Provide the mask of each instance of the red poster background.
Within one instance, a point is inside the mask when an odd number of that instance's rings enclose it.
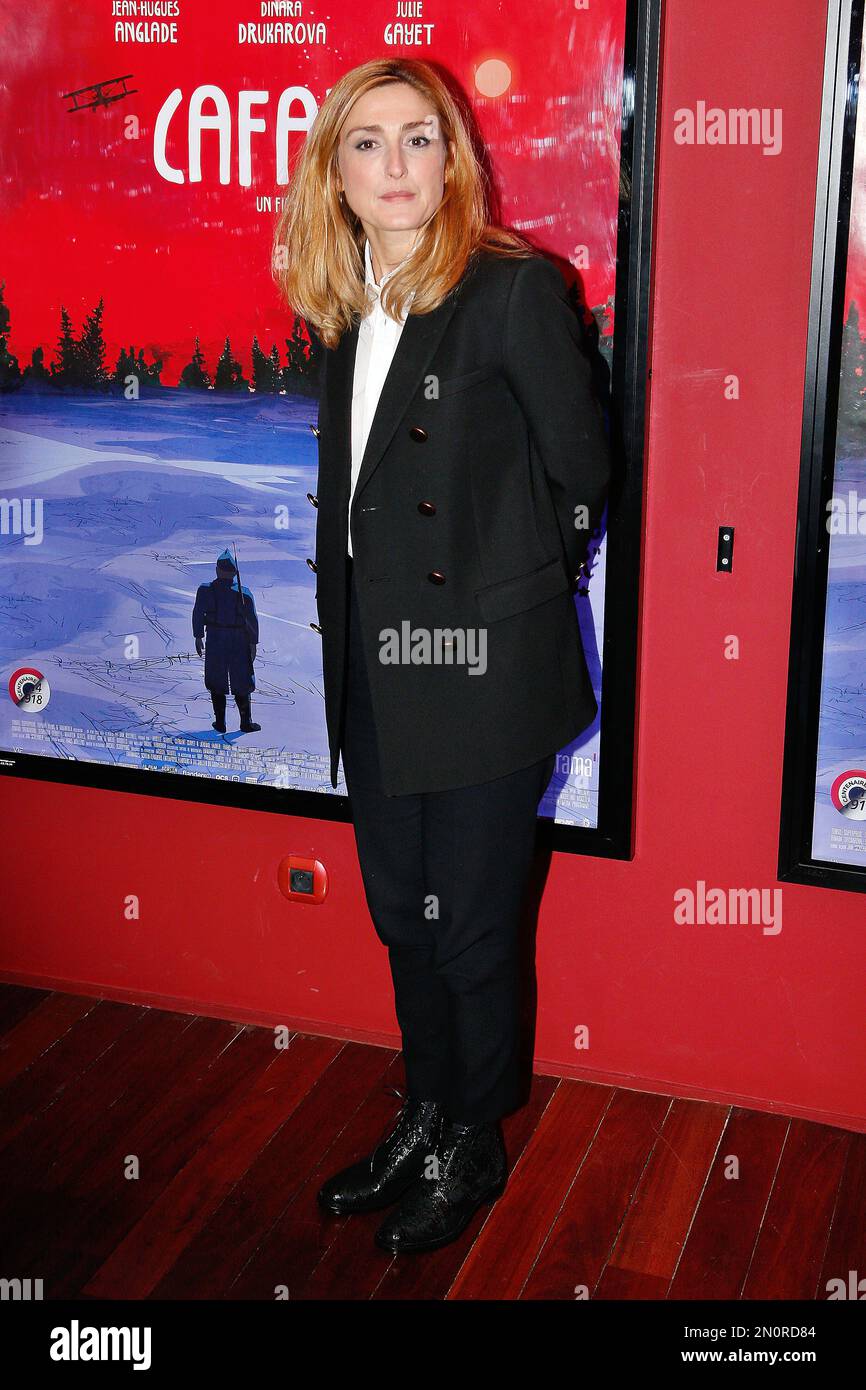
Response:
[[[268,352],[275,341],[283,354],[288,321],[271,280],[269,258],[277,183],[276,112],[279,93],[296,85],[310,90],[317,105],[344,70],[377,55],[402,53],[445,64],[470,96],[501,195],[501,216],[544,250],[579,265],[579,281],[606,337],[612,330],[612,316],[601,308],[614,295],[624,0],[580,8],[571,0],[551,0],[517,24],[500,0],[476,0],[471,9],[452,0],[423,4],[432,44],[389,47],[384,38],[398,8],[394,3],[353,4],[340,0],[302,6],[306,24],[325,24],[325,44],[239,45],[238,25],[261,22],[249,0],[178,0],[176,45],[116,42],[111,0],[85,0],[73,6],[40,0],[6,9],[2,18],[4,84],[0,92],[3,264],[11,326],[9,346],[23,368],[40,342],[49,363],[59,330],[61,303],[69,309],[75,332],[102,295],[108,367],[113,366],[120,343],[143,347],[146,360],[164,359],[163,384],[174,385],[198,335],[211,370],[227,336],[248,377],[253,334]],[[202,84],[222,91],[232,115],[230,183],[220,183],[217,132],[202,135],[202,182],[189,182],[187,124],[190,96]],[[238,181],[238,95],[244,91],[268,94],[268,102],[252,108],[267,130],[251,135],[252,183],[244,188]],[[71,111],[63,94],[127,74],[133,94],[102,108]],[[169,183],[155,167],[154,136],[160,111],[176,88],[183,96],[169,126],[165,156],[185,182]],[[501,95],[481,94],[499,82]],[[291,154],[304,134],[291,136]]]

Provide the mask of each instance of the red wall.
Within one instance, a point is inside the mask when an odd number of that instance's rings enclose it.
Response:
[[[821,0],[670,0],[666,7],[659,133],[650,411],[646,471],[634,861],[625,863],[558,854],[550,867],[538,923],[538,1068],[667,1093],[730,1100],[866,1129],[866,915],[862,895],[780,883],[775,879],[808,293],[826,9]],[[0,783],[4,816],[2,977],[239,1019],[297,1023],[311,1031],[398,1043],[386,956],[367,916],[351,826],[11,779]],[[673,140],[675,111],[698,103],[783,110],[783,148],[775,157],[757,147],[679,146]],[[710,887],[781,890],[782,931],[768,936],[759,925],[681,926],[674,921],[674,893],[703,881]],[[331,894],[320,909],[291,905],[277,890],[277,864],[291,852],[319,857],[330,872]],[[733,576],[714,572],[718,524],[736,526]],[[140,896],[140,920],[125,921],[124,899]],[[574,1029],[589,1026],[590,1049],[574,1051]],[[739,400],[724,399],[727,375],[739,378]],[[730,634],[739,638],[739,660],[724,658]]]

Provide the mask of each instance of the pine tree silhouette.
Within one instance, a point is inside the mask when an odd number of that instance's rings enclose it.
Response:
[[[281,372],[282,387],[287,393],[313,397],[317,392],[320,360],[323,349],[321,344],[310,329],[305,320],[295,313],[293,320],[291,336],[285,340],[287,351],[287,361]]]
[[[17,390],[25,380],[76,390],[123,391],[134,376],[140,384],[161,387],[162,358],[147,363],[143,348],[120,346],[114,368],[105,368],[106,348],[103,323],[105,304],[102,295],[94,309],[86,315],[80,336],[76,338],[70,313],[63,303],[60,308],[60,331],[56,342],[54,359],[46,366],[43,346],[33,347],[30,362],[22,373],[17,358],[8,349],[11,312],[5,302],[5,280],[0,283],[0,391]],[[218,363],[212,389],[229,392],[254,390],[258,394],[288,393],[305,396],[317,395],[323,346],[311,326],[294,314],[290,338],[285,339],[287,352],[285,365],[281,365],[276,343],[265,353],[256,334],[251,347],[252,381],[245,379],[241,363],[233,355],[228,335]],[[212,386],[198,335],[192,356],[179,375],[178,386],[190,390],[209,390]]]
[[[254,335],[251,352],[252,368],[252,380],[254,389],[257,394],[272,394],[276,393],[279,371],[278,361],[276,373],[274,369],[273,354],[267,357],[260,347],[257,335]]]
[[[237,391],[249,388],[249,384],[243,377],[241,364],[233,357],[228,335],[225,340],[225,345],[218,362],[214,385],[214,389],[220,391]]]
[[[52,383],[64,387],[74,387],[80,384],[78,357],[78,349],[73,333],[70,315],[64,305],[61,305],[61,331],[57,346],[58,360],[51,363],[51,375]]]
[[[143,349],[140,349],[136,358],[134,345],[130,345],[129,349],[120,348],[116,364],[110,378],[113,385],[122,389],[126,389],[130,377],[136,377],[140,386],[145,384],[156,386],[161,385],[160,376],[164,359],[157,359],[153,364],[147,364],[144,358]]]
[[[106,351],[102,326],[104,302],[101,296],[96,308],[86,316],[81,336],[78,345],[78,355],[83,385],[92,389],[102,389],[107,385],[109,380],[104,364]]]
[[[113,384],[122,388],[126,386],[128,377],[134,374],[134,359],[131,348],[129,352],[121,346],[112,376]]]
[[[184,368],[180,375],[179,386],[191,390],[208,390],[211,384],[209,375],[206,368],[204,356],[200,348],[199,336],[196,336],[194,353],[190,362]]]
[[[24,379],[36,381],[42,383],[49,383],[51,379],[50,374],[44,363],[44,350],[40,345],[32,350],[31,362],[25,369],[23,375]]]
[[[141,380],[147,379],[150,385],[161,386],[161,374],[164,364],[164,358],[157,358],[150,364],[145,364],[143,349],[139,349],[138,357],[136,361],[136,370]]]
[[[10,326],[10,312],[4,298],[5,280],[0,283],[0,390],[8,390],[20,383],[21,374],[17,358],[8,351],[8,338]]]
[[[307,340],[303,330],[301,318],[296,314],[293,319],[291,337],[286,340],[288,352],[288,364],[289,372],[296,374],[299,378],[304,376],[307,363]]]

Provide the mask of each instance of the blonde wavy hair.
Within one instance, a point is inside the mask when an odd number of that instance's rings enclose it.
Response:
[[[424,61],[404,58],[373,59],[345,73],[328,93],[295,160],[285,204],[274,227],[272,275],[286,304],[312,325],[325,347],[336,348],[343,333],[366,313],[363,224],[337,191],[337,151],[342,124],[354,102],[373,88],[396,82],[407,83],[424,96],[437,114],[443,140],[448,142],[443,199],[420,233],[406,263],[393,274],[382,291],[381,308],[395,320],[403,317],[409,293],[415,294],[408,312],[421,315],[437,308],[463,275],[471,255],[481,248],[502,255],[527,256],[535,251],[523,238],[490,221],[489,181],[475,153],[467,117],[434,67]]]

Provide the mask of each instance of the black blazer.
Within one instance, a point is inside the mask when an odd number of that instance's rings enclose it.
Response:
[[[572,590],[605,504],[610,475],[608,442],[576,319],[557,268],[538,254],[521,259],[478,253],[441,307],[425,315],[408,315],[374,415],[352,504],[354,570],[385,795],[445,790],[501,777],[563,748],[596,717],[597,707],[584,655]],[[332,786],[336,787],[345,675],[347,516],[350,482],[352,385],[358,326],[325,354],[318,420],[319,467],[315,566]],[[409,638],[416,630],[457,629],[455,660],[384,663],[379,657],[388,629]],[[589,524],[577,529],[575,508],[588,508]],[[461,660],[461,636],[472,641]]]

